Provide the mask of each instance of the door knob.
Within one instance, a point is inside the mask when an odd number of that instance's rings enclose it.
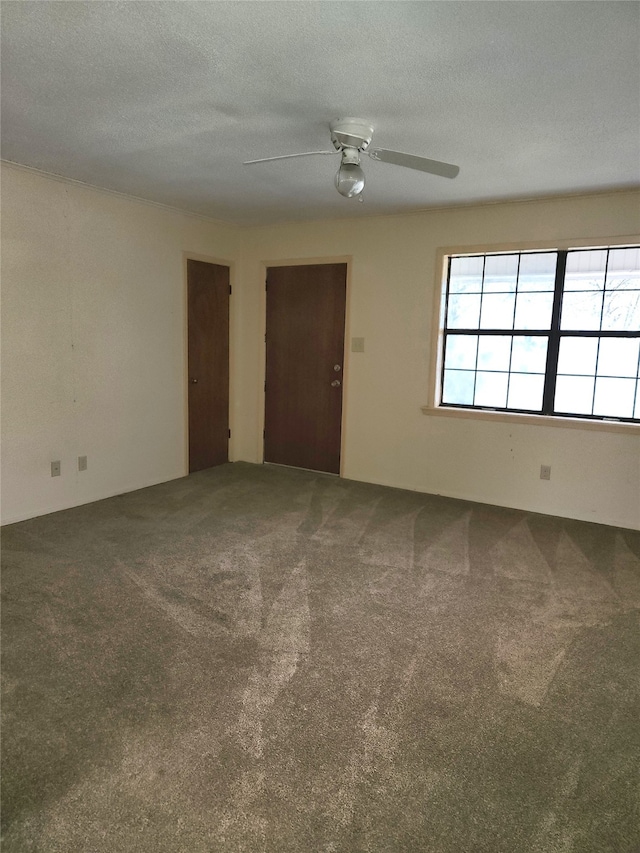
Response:
[[[197,378],[191,378],[190,381],[193,384],[197,384],[198,380]]]
[[[341,365],[339,364],[335,364],[334,367],[334,371],[339,372],[341,369]]]
[[[331,386],[333,387],[337,387],[341,385],[341,384],[340,380],[336,379],[331,382]]]

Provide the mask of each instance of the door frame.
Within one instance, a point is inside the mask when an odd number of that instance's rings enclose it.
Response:
[[[346,264],[345,320],[342,383],[342,402],[340,452],[340,470],[338,476],[343,477],[345,465],[346,433],[349,375],[350,335],[351,276],[353,256],[348,255],[339,256],[307,257],[264,260],[260,262],[261,276],[261,319],[262,339],[259,382],[259,403],[258,407],[259,417],[257,443],[257,458],[264,465],[264,443],[266,392],[266,305],[267,301],[266,282],[268,267]]]
[[[189,397],[188,362],[188,260],[194,260],[229,268],[229,280],[232,290],[229,301],[229,427],[231,434],[229,441],[229,461],[235,461],[234,445],[235,431],[233,420],[234,404],[234,384],[232,380],[234,373],[234,360],[235,320],[234,301],[232,297],[236,284],[236,270],[234,261],[187,251],[182,251],[183,277],[182,309],[183,317],[183,366],[182,379],[183,411],[183,428],[184,432],[183,445],[183,468],[185,477],[189,475]]]

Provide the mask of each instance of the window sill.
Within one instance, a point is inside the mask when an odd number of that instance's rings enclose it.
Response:
[[[420,408],[424,415],[431,416],[465,419],[516,424],[579,429],[589,431],[612,432],[640,435],[640,424],[614,421],[598,421],[575,418],[542,415],[514,413],[473,409],[458,409],[425,405]]]

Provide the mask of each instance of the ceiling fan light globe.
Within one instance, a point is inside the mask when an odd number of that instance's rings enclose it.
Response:
[[[358,196],[364,188],[365,182],[365,176],[361,167],[356,164],[345,164],[343,163],[336,174],[335,179],[335,184],[336,188],[340,194],[347,198],[352,198]]]

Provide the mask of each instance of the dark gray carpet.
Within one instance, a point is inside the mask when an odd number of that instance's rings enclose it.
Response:
[[[236,463],[127,495],[7,527],[3,534],[3,851],[48,853],[201,853],[241,851],[342,853],[414,851],[437,853],[630,853],[640,850],[640,533],[373,486],[306,472]]]

